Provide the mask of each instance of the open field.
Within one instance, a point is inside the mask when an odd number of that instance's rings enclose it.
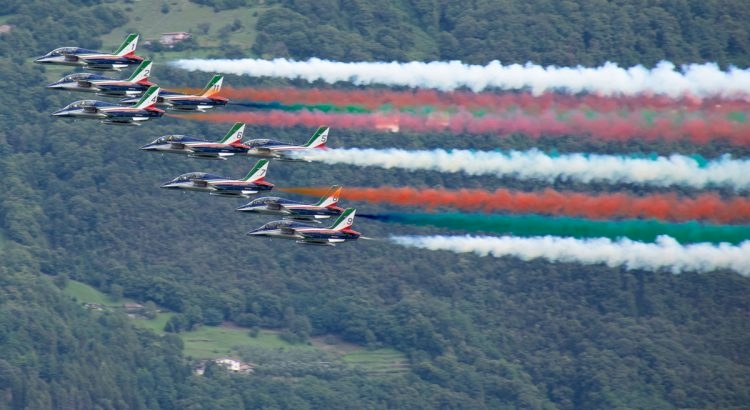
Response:
[[[62,291],[67,295],[76,300],[79,304],[90,303],[101,305],[105,307],[116,308],[121,308],[123,303],[128,303],[132,302],[131,300],[123,299],[119,301],[114,301],[106,294],[84,283],[73,280],[68,280],[65,289]]]
[[[256,337],[251,337],[249,329],[231,325],[221,326],[202,326],[195,330],[178,333],[185,345],[184,355],[196,359],[209,359],[235,355],[237,347],[250,347],[304,351],[322,350],[334,353],[338,358],[351,367],[375,375],[400,374],[408,371],[408,361],[404,354],[389,348],[368,349],[362,346],[342,341],[334,336],[313,337],[310,344],[290,344],[280,338],[276,330],[260,330]],[[116,303],[106,294],[86,284],[73,280],[68,280],[64,293],[79,303],[95,303],[111,309],[120,309],[123,303],[135,302],[126,298]],[[133,318],[133,324],[139,327],[149,329],[158,334],[164,334],[164,326],[175,313],[162,311],[153,319]]]
[[[220,47],[235,46],[247,51],[255,41],[256,33],[255,27],[260,13],[269,7],[260,5],[216,12],[210,7],[199,5],[186,0],[170,0],[161,2],[140,1],[133,3],[112,3],[112,7],[122,10],[129,18],[128,23],[101,36],[104,51],[117,47],[129,32],[136,32],[142,35],[141,41],[158,39],[161,33],[182,31],[189,32],[201,47],[200,51],[174,53],[168,52],[171,58],[184,57],[201,57]],[[239,22],[239,28],[232,30],[232,25],[236,26]],[[144,56],[149,53],[139,53]]]
[[[185,345],[185,355],[197,358],[215,358],[232,354],[237,346],[249,346],[265,348],[275,348],[310,350],[314,348],[306,345],[293,345],[281,340],[275,332],[260,331],[257,337],[250,337],[248,329],[221,326],[217,327],[203,326],[196,330],[180,333]]]
[[[342,341],[338,337],[330,336],[318,337],[312,338],[312,344],[316,347],[331,352],[336,353],[347,365],[371,374],[398,374],[406,372],[409,369],[407,357],[402,353],[394,349],[386,348],[369,349],[362,346]]]
[[[385,348],[371,350],[361,349],[350,352],[343,356],[343,359],[347,364],[371,374],[395,374],[408,372],[409,368],[407,360],[404,354],[393,349]]]

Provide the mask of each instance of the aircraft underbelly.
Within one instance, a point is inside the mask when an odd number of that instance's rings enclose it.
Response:
[[[92,113],[88,113],[83,111],[78,111],[80,112],[71,113],[70,115],[78,118],[91,119],[104,119],[108,117],[106,114],[99,112]]]

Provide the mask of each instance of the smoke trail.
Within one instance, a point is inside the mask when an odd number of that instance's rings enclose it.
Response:
[[[396,131],[403,129],[417,132],[448,131],[455,133],[486,134],[523,134],[531,137],[585,135],[605,141],[623,141],[636,139],[655,141],[660,140],[689,141],[696,144],[705,144],[717,140],[725,140],[735,146],[750,146],[750,124],[719,117],[644,118],[642,112],[625,116],[617,115],[604,115],[591,117],[582,112],[568,114],[562,118],[558,113],[550,111],[533,115],[511,111],[507,116],[490,114],[479,117],[467,112],[461,112],[451,115],[442,112],[426,116],[403,113],[343,114],[302,111],[293,113],[275,110],[259,112],[217,112],[198,115],[172,113],[171,117],[216,122],[244,122],[250,124],[276,126],[299,126],[316,127],[320,124],[327,124],[336,128],[349,128]]]
[[[398,245],[434,250],[446,250],[458,253],[474,253],[481,256],[493,256],[498,257],[511,256],[527,261],[540,258],[553,262],[592,264],[604,264],[610,267],[623,266],[628,269],[640,269],[654,271],[665,269],[675,274],[687,271],[707,272],[724,269],[732,270],[743,276],[750,276],[750,241],[743,242],[737,246],[726,244],[715,245],[703,243],[684,245],[667,236],[658,236],[656,243],[650,244],[624,239],[613,241],[607,238],[585,239],[562,238],[550,236],[527,238],[480,236],[391,236],[391,240]]]
[[[750,226],[711,225],[698,223],[694,221],[677,224],[648,220],[595,221],[577,218],[559,217],[552,218],[536,215],[501,215],[446,213],[427,214],[423,213],[388,213],[375,215],[361,214],[356,216],[380,221],[421,226],[431,226],[458,230],[475,233],[480,232],[488,233],[511,234],[515,236],[537,236],[548,235],[580,238],[597,237],[604,237],[612,239],[625,238],[647,242],[653,242],[661,235],[667,235],[682,243],[694,243],[699,242],[739,244],[750,239]]]
[[[341,195],[347,200],[419,207],[430,209],[445,207],[468,211],[495,212],[507,212],[519,214],[536,214],[578,217],[598,220],[618,218],[639,219],[654,219],[678,222],[696,220],[702,220],[725,224],[730,223],[738,223],[742,224],[750,222],[750,199],[742,197],[723,200],[719,195],[710,193],[699,195],[693,198],[681,197],[674,194],[661,194],[636,197],[621,193],[594,195],[570,192],[561,192],[549,189],[539,192],[522,192],[504,189],[492,191],[473,189],[450,190],[440,189],[422,189],[389,187],[367,188],[347,187]],[[280,190],[318,196],[322,196],[327,188],[286,188]]]
[[[572,93],[592,93],[608,96],[648,94],[664,95],[675,98],[687,95],[699,97],[746,98],[750,93],[750,71],[736,68],[723,71],[715,64],[690,64],[677,69],[671,62],[661,62],[651,70],[640,65],[625,69],[611,62],[595,68],[542,66],[531,64],[522,65],[518,64],[504,65],[495,60],[484,66],[463,64],[459,61],[422,63],[371,62],[343,63],[312,58],[301,62],[283,59],[266,60],[254,59],[184,59],[171,62],[175,67],[217,73],[302,79],[312,82],[321,80],[331,84],[341,81],[362,85],[382,84],[390,86],[402,86],[450,91],[465,87],[475,92],[490,89],[531,91],[535,95],[553,91]]]
[[[318,111],[326,113],[330,112],[353,113],[366,113],[369,111],[363,107],[350,105],[344,106],[329,104],[284,104],[277,102],[256,102],[238,101],[234,100],[227,104],[262,110],[277,110],[291,112],[295,112],[303,110]]]
[[[401,91],[382,89],[359,89],[349,90],[314,88],[309,89],[288,87],[278,88],[230,88],[222,89],[222,95],[234,100],[247,100],[259,103],[287,105],[322,105],[355,106],[371,111],[381,109],[395,108],[400,110],[412,107],[431,107],[437,110],[459,107],[469,110],[507,111],[513,109],[517,109],[527,112],[539,112],[552,109],[558,111],[591,110],[601,113],[648,110],[653,111],[695,111],[733,113],[750,112],[750,101],[684,98],[675,99],[662,96],[648,95],[609,97],[589,94],[583,95],[570,95],[554,93],[547,93],[537,96],[527,93],[477,93],[462,91],[444,92],[420,89]]]
[[[312,150],[299,154],[310,160],[333,164],[343,164],[380,167],[385,169],[396,168],[411,170],[428,170],[453,173],[462,172],[471,175],[481,175],[508,176],[524,180],[531,179],[553,182],[557,180],[584,182],[630,183],[664,187],[676,185],[701,189],[721,186],[741,190],[750,189],[750,160],[733,160],[728,155],[710,162],[702,158],[677,155],[640,158],[618,156],[579,154],[548,155],[538,150],[501,152],[497,151],[488,152],[463,150],[450,150],[412,151],[397,149],[353,149]]]

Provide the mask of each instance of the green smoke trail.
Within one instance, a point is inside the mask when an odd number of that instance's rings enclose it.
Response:
[[[357,215],[365,218],[419,226],[431,226],[473,232],[504,234],[511,234],[517,236],[537,236],[548,235],[581,238],[603,237],[614,239],[623,237],[644,242],[654,242],[658,235],[667,235],[682,243],[696,243],[700,242],[717,243],[725,242],[735,244],[750,239],[750,226],[738,226],[705,224],[694,221],[682,223],[669,223],[653,220],[596,221],[578,218],[560,217],[548,217],[536,215],[497,215],[454,213],[391,213],[374,215]]]
[[[727,115],[727,118],[731,121],[743,124],[747,122],[748,116],[746,112],[732,112]]]
[[[276,110],[288,112],[296,112],[304,110],[311,111],[318,111],[328,113],[339,113],[362,114],[372,113],[373,111],[361,106],[353,105],[338,106],[334,104],[284,104],[277,102],[248,102],[236,101],[231,104],[262,110]]]

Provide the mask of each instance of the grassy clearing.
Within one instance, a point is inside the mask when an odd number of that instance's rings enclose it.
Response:
[[[407,359],[405,355],[397,350],[388,348],[368,349],[356,344],[348,343],[329,335],[330,336],[313,338],[312,342],[314,346],[324,350],[336,353],[338,357],[350,366],[354,368],[359,369],[371,374],[378,374],[382,375],[391,374],[398,374],[406,372],[409,368]]]
[[[117,8],[128,16],[129,22],[102,36],[104,50],[113,49],[118,46],[129,32],[139,32],[142,36],[142,41],[158,39],[161,33],[180,31],[190,32],[201,47],[207,48],[203,53],[207,54],[213,49],[234,45],[246,50],[250,48],[255,40],[258,15],[269,7],[259,5],[218,12],[214,12],[213,8],[196,4],[186,0],[170,0],[159,2],[142,1],[135,3],[116,3],[111,6]],[[236,20],[241,23],[241,27],[222,36],[220,31],[228,31],[225,27],[232,25]],[[189,57],[200,57],[193,52]],[[166,52],[173,58],[172,53]]]
[[[79,303],[91,303],[98,304],[109,307],[121,307],[123,302],[114,302],[109,296],[98,290],[84,283],[72,280],[68,280],[65,289],[62,291],[67,295],[74,299]]]
[[[248,346],[275,349],[288,349],[311,350],[311,346],[299,345],[292,345],[280,339],[275,332],[262,331],[255,337],[250,337],[248,329],[229,327],[212,327],[204,326],[196,330],[180,334],[185,344],[185,355],[197,358],[216,358],[236,353],[235,347]]]
[[[149,329],[153,331],[158,334],[164,334],[164,329],[168,320],[175,314],[170,312],[163,312],[158,314],[154,319],[150,319],[136,318],[133,320],[133,324],[140,327]]]
[[[372,350],[365,349],[361,349],[347,353],[343,357],[344,361],[355,368],[359,368],[370,374],[396,374],[408,371],[408,363],[405,355],[393,349],[387,348],[381,348]]]

